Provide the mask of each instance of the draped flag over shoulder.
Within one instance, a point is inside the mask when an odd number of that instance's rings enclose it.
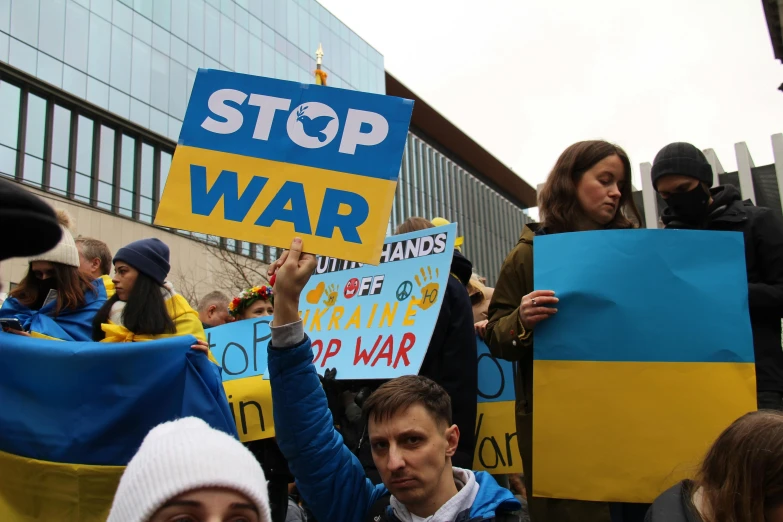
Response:
[[[149,430],[162,422],[188,416],[200,417],[213,427],[236,436],[236,428],[223,391],[219,367],[208,361],[206,355],[190,349],[196,338],[186,336],[142,343],[66,343],[0,333],[0,455],[0,520],[89,522],[105,520],[121,474]]]
[[[755,365],[749,314],[743,239],[742,233],[674,230],[618,230],[541,236],[535,239],[535,289],[556,291],[559,313],[536,327],[534,359],[533,486],[535,496],[600,501],[651,502],[662,492],[683,478],[692,478],[711,443],[733,420],[756,408]]]
[[[109,276],[103,276],[92,282],[94,290],[85,292],[86,305],[76,310],[61,310],[55,319],[56,302],[52,301],[37,311],[33,311],[14,298],[7,298],[0,310],[0,318],[17,318],[25,329],[29,331],[33,337],[66,341],[92,341],[92,321],[98,311],[109,297],[114,296],[114,286]]]

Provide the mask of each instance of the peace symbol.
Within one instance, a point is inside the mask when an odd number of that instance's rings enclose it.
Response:
[[[396,297],[398,301],[402,301],[406,299],[411,295],[413,288],[412,281],[405,281],[400,284],[396,292]]]

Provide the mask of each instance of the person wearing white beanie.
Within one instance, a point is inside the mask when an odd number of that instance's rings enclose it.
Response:
[[[61,234],[60,240],[51,250],[30,258],[28,273],[11,293],[0,309],[0,318],[4,331],[18,335],[40,337],[68,341],[90,341],[92,337],[92,320],[107,298],[106,289],[102,281],[93,282],[79,271],[80,259],[71,231],[71,219],[67,212],[58,209],[56,215]]]
[[[250,451],[234,438],[209,426],[201,419],[189,417],[160,424],[148,433],[135,456],[130,461],[120,481],[107,522],[161,522],[173,520],[192,522],[219,522],[239,520],[250,522],[271,522],[266,480],[262,469]]]

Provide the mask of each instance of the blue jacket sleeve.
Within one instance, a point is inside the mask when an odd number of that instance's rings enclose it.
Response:
[[[366,477],[362,466],[354,454],[344,445],[342,437],[334,428],[326,397],[312,361],[313,357],[309,337],[303,343],[293,348],[277,349],[270,344],[268,350],[268,363],[272,392],[276,439],[304,499],[319,522],[363,522],[370,507],[386,491],[383,486],[374,486]]]

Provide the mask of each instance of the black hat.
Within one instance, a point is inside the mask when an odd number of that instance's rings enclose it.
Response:
[[[124,261],[140,272],[145,274],[155,280],[158,284],[163,285],[170,269],[169,256],[169,247],[159,239],[154,238],[140,240],[133,242],[118,250],[113,261]]]
[[[3,231],[3,237],[0,243],[0,261],[14,257],[25,257],[37,255],[50,250],[58,244],[62,235],[62,231],[54,210],[41,199],[23,188],[12,181],[0,179],[0,225]]]
[[[711,166],[702,152],[692,144],[681,142],[676,142],[663,147],[655,157],[651,171],[652,182],[654,187],[659,179],[664,176],[673,174],[691,177],[705,183],[710,188],[713,184],[713,172]]]

